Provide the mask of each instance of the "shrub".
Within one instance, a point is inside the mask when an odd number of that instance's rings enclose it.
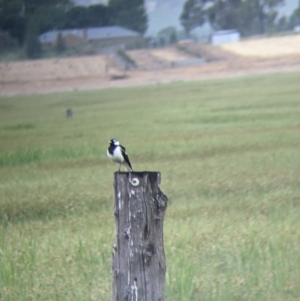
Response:
[[[121,59],[126,63],[126,69],[131,68],[135,68],[137,67],[135,62],[130,56],[129,57],[125,51],[120,49],[120,50],[117,51],[118,56],[122,58]]]
[[[178,39],[177,36],[176,31],[173,31],[170,36],[170,43],[173,44],[177,43]]]
[[[18,45],[17,40],[11,37],[9,33],[0,31],[0,52],[4,52],[9,51],[16,49]]]

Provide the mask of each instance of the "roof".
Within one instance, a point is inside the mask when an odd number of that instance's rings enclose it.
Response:
[[[63,30],[59,31],[55,30],[49,31],[40,35],[39,38],[40,42],[43,43],[51,43],[55,41],[59,32],[61,32],[61,33],[64,37],[70,34],[75,35],[83,39],[84,33],[83,29],[66,29],[68,30]]]
[[[56,30],[49,31],[40,35],[39,39],[41,43],[51,43],[55,41],[59,32],[64,36],[71,35],[75,35],[81,38],[89,40],[100,40],[121,38],[132,37],[137,37],[141,35],[137,32],[123,27],[117,26],[109,26],[107,27],[98,27],[83,29],[67,29],[58,31]]]
[[[216,31],[212,34],[215,35],[227,35],[231,34],[235,33],[233,34],[240,33],[235,29],[230,29],[228,30],[222,30]]]
[[[88,28],[87,33],[88,40],[103,39],[119,38],[128,37],[137,37],[141,35],[137,32],[123,27],[117,26],[112,26],[108,27]]]

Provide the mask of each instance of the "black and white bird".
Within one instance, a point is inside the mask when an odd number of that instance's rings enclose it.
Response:
[[[119,164],[119,172],[122,164],[127,171],[132,171],[132,167],[127,154],[126,155],[126,150],[124,146],[121,145],[117,139],[111,139],[109,142],[109,146],[107,150],[107,155],[110,160],[115,163]]]

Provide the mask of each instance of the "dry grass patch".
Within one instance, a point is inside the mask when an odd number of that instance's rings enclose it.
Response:
[[[104,75],[106,67],[106,58],[100,54],[96,56],[69,58],[43,59],[31,61],[22,61],[18,62],[0,63],[0,81],[4,82],[21,81],[52,80],[56,80],[78,78],[87,76]]]
[[[293,55],[300,55],[300,35],[293,35],[295,36],[272,37],[271,38],[253,39],[246,40],[239,42],[226,44],[219,46],[222,49],[233,53],[238,55],[252,57],[259,57],[266,58],[282,56]]]

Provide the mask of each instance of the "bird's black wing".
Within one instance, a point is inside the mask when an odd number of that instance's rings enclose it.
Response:
[[[126,150],[124,146],[120,145],[118,146],[121,148],[122,152],[123,155],[125,153],[126,155]]]
[[[128,154],[127,156],[126,151],[125,146],[124,148],[121,144],[120,146],[122,153],[123,156],[126,163],[127,163],[131,170],[132,170],[132,167],[130,162],[129,159]]]

